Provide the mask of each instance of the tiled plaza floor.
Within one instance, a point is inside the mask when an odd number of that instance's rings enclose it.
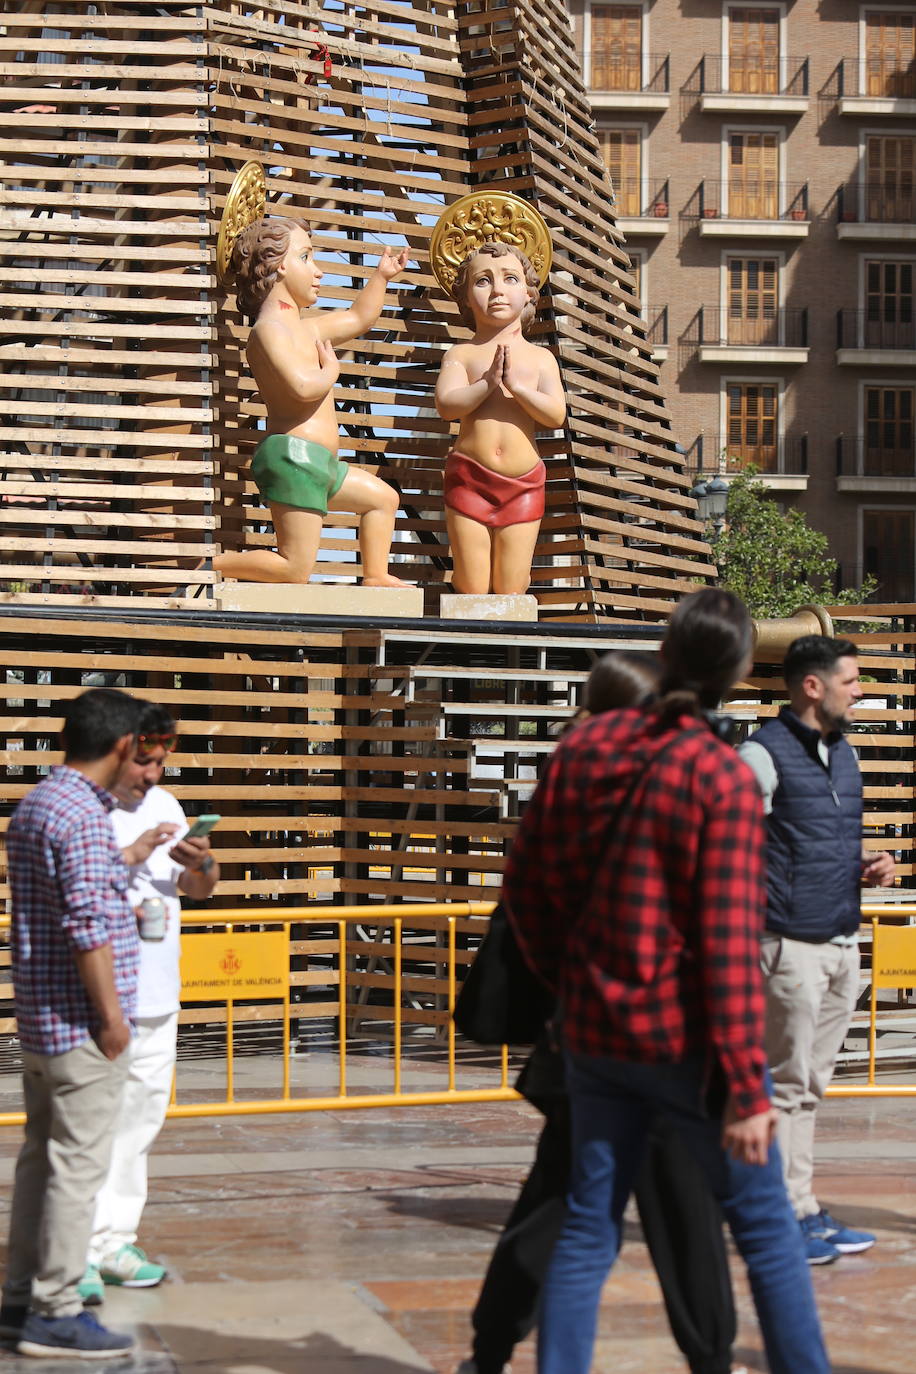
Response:
[[[169,1123],[160,1140],[141,1240],[148,1252],[168,1265],[171,1277],[159,1290],[110,1292],[102,1313],[109,1325],[136,1330],[144,1353],[125,1363],[48,1362],[0,1355],[0,1374],[45,1367],[60,1374],[104,1368],[146,1374],[198,1371],[209,1374],[406,1374],[419,1370],[451,1371],[468,1348],[468,1315],[493,1242],[529,1160],[538,1120],[526,1106],[500,1104],[317,1113],[294,1117],[261,1117]],[[885,1100],[878,1102],[832,1101],[824,1109],[819,1142],[819,1188],[822,1200],[847,1221],[877,1230],[880,1243],[870,1252],[813,1274],[837,1374],[916,1374],[916,1170],[914,1164],[915,1101]],[[636,1225],[630,1225],[623,1255],[606,1289],[594,1369],[597,1374],[671,1374],[685,1369],[668,1332],[656,1282]],[[741,1273],[734,1269],[741,1323],[736,1354],[753,1371],[765,1370],[756,1324]],[[5,1224],[18,1131],[0,1132],[0,1228]],[[529,1342],[516,1353],[513,1374],[532,1374],[534,1352]]]

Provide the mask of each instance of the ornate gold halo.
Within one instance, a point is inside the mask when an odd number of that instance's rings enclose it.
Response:
[[[445,210],[435,225],[431,238],[429,252],[431,267],[440,285],[451,295],[458,269],[463,261],[485,243],[496,241],[517,247],[526,254],[538,276],[542,287],[547,279],[552,261],[552,247],[548,228],[540,213],[515,194],[492,187],[484,187],[459,199]]]
[[[216,264],[218,280],[223,283],[228,272],[229,261],[233,246],[239,234],[256,220],[262,217],[266,208],[267,194],[266,177],[262,165],[255,161],[249,161],[239,171],[235,177],[227,197],[219,229]]]

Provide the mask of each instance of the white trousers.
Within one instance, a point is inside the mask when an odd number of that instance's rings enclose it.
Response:
[[[148,1156],[165,1120],[175,1063],[178,1016],[177,1012],[161,1017],[136,1019],[136,1033],[131,1042],[128,1072],[122,1102],[115,1129],[108,1175],[97,1197],[88,1257],[89,1263],[96,1266],[115,1254],[123,1245],[135,1243],[148,1192]]]
[[[815,944],[767,935],[762,942],[762,960],[766,989],[766,1052],[773,1080],[772,1104],[778,1109],[777,1134],[790,1201],[799,1219],[819,1211],[813,1183],[816,1113],[831,1078],[855,1008],[859,984],[859,946]]]

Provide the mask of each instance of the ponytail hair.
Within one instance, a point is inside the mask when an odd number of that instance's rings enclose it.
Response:
[[[715,709],[740,675],[753,648],[753,622],[742,600],[732,592],[710,587],[691,594],[682,600],[671,615],[661,651],[664,664],[658,699],[653,707],[663,726],[670,726],[681,715],[700,716],[706,711]]]

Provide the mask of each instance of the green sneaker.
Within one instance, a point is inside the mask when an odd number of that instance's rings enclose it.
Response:
[[[141,1248],[127,1243],[113,1256],[100,1262],[99,1273],[104,1284],[132,1288],[141,1288],[157,1286],[164,1278],[167,1272],[164,1267],[149,1260]]]
[[[80,1298],[85,1306],[91,1306],[102,1305],[104,1298],[104,1287],[101,1275],[98,1268],[88,1263],[82,1279],[78,1285],[78,1293]]]

